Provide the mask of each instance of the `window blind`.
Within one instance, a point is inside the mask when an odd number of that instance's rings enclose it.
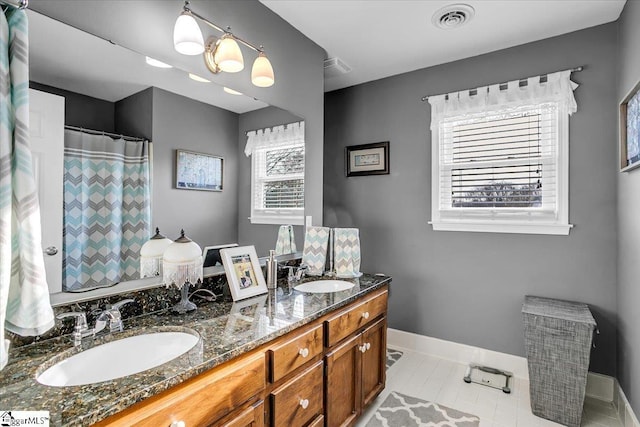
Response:
[[[253,183],[254,187],[253,196],[253,211],[252,218],[261,216],[270,217],[290,217],[300,215],[304,208],[304,171],[305,151],[304,142],[284,147],[280,147],[272,149],[265,147],[255,149],[253,155]]]
[[[558,156],[558,103],[545,103],[536,105],[454,117],[443,120],[440,130],[440,209],[454,215],[459,211],[489,214],[528,212],[555,212],[557,207],[557,189],[556,183]]]

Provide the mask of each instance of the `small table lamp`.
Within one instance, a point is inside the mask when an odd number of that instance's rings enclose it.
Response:
[[[156,234],[148,241],[143,245],[140,251],[140,278],[160,276],[162,274],[162,264],[163,254],[166,249],[173,241],[160,234],[159,230],[156,226]]]
[[[184,235],[184,230],[181,230],[181,236],[168,246],[164,252],[163,257],[163,281],[167,288],[174,284],[181,292],[181,300],[176,305],[172,307],[172,311],[182,314],[196,309],[196,305],[188,300],[189,292],[189,286],[203,280],[203,262],[202,251],[199,245]]]

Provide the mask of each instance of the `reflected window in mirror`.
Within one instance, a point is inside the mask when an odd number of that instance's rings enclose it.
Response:
[[[305,156],[304,121],[268,128],[247,132],[247,145],[245,149],[245,154],[252,157],[252,167],[251,222],[261,224],[291,224],[302,225],[304,218],[304,170]]]

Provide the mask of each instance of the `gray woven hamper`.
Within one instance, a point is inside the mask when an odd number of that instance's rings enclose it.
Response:
[[[522,309],[525,339],[525,346],[529,372],[531,404],[533,414],[570,427],[580,427],[593,333],[596,327],[596,322],[586,304],[532,296],[526,296]]]

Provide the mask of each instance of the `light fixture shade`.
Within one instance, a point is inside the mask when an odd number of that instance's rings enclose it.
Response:
[[[242,54],[239,45],[231,35],[225,34],[221,39],[219,44],[215,53],[215,61],[216,63],[222,71],[232,73],[238,72],[244,69],[244,63]]]
[[[252,82],[255,86],[262,87],[269,87],[273,85],[275,81],[273,69],[270,62],[264,53],[260,51],[258,56],[254,62],[252,69],[251,78]]]
[[[189,55],[197,55],[204,52],[204,42],[202,33],[194,17],[187,12],[182,12],[177,19],[174,28],[174,46],[175,50],[182,54]]]
[[[203,279],[203,262],[202,251],[199,245],[183,235],[185,231],[181,230],[181,237],[177,239],[166,248],[163,255],[163,283],[168,287],[175,286],[180,290],[185,283],[195,284]]]
[[[160,234],[159,229],[156,227],[156,234],[148,241],[143,245],[140,251],[140,278],[160,276],[162,273],[162,260],[164,251],[172,242],[171,240]]]

